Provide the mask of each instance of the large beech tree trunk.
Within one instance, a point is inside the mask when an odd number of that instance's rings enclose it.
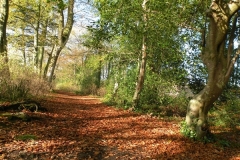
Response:
[[[199,93],[190,101],[187,109],[186,122],[190,129],[196,132],[198,138],[204,137],[209,131],[207,119],[208,112],[211,108],[213,106],[213,102],[219,97],[228,81],[239,53],[239,49],[234,54],[233,49],[233,41],[235,37],[236,23],[238,15],[237,12],[240,6],[240,2],[236,1],[234,2],[230,0],[228,4],[225,0],[212,0],[212,4],[210,5],[210,9],[206,12],[209,19],[208,33],[206,37],[206,42],[203,46],[203,50],[201,56],[201,58],[207,68],[208,74],[207,83],[203,90]],[[226,45],[226,38],[228,33],[229,35],[229,29],[230,31],[230,36],[228,45]],[[229,27],[231,18],[232,25],[231,30]]]

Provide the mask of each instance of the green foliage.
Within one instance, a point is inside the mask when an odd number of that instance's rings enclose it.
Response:
[[[132,106],[132,99],[136,85],[136,80],[138,76],[141,53],[142,40],[143,36],[147,37],[146,45],[147,51],[147,74],[144,82],[144,86],[140,95],[140,101],[137,110],[147,112],[156,112],[160,106],[168,106],[172,103],[176,104],[176,98],[170,95],[169,94],[174,87],[172,86],[180,84],[175,81],[182,81],[186,74],[181,66],[183,58],[180,48],[181,41],[176,34],[178,34],[179,28],[178,24],[179,20],[178,14],[174,14],[173,12],[179,13],[179,7],[177,6],[175,1],[164,2],[160,1],[148,2],[147,7],[148,12],[143,14],[142,1],[134,0],[130,2],[122,1],[102,1],[96,0],[95,4],[100,14],[100,20],[88,29],[96,40],[90,39],[90,46],[99,46],[99,44],[105,40],[117,42],[115,46],[111,52],[115,52],[115,56],[112,57],[111,61],[115,68],[111,68],[111,79],[107,79],[107,96],[105,97],[106,101],[114,103],[124,108],[128,108]],[[143,16],[144,14],[147,14],[147,26]],[[118,84],[118,89],[114,91],[115,84]],[[101,46],[105,43],[101,43],[100,48],[104,48]],[[179,107],[173,106],[174,110]],[[121,11],[118,9],[121,7]]]
[[[224,127],[229,127],[233,129],[240,125],[240,121],[239,117],[240,111],[240,100],[236,97],[238,96],[232,96],[231,91],[228,95],[229,99],[225,102],[219,103],[215,103],[215,105],[212,110],[211,110],[209,115],[210,117],[210,123],[212,123],[212,125]]]
[[[152,115],[159,116],[184,116],[186,112],[186,108],[188,101],[184,93],[179,91],[177,86],[174,81],[170,81],[165,79],[158,74],[151,72],[146,75],[143,91],[142,91],[140,96],[141,96],[138,108],[134,108],[139,112],[148,113]],[[137,69],[132,68],[122,72],[118,72],[117,71],[118,75],[114,74],[115,77],[108,80],[107,87],[107,94],[104,101],[109,104],[114,104],[122,108],[128,109],[132,104],[132,100],[133,92],[136,86],[134,82],[136,79]],[[116,82],[119,82],[117,91],[114,94],[114,86]]]
[[[227,140],[222,139],[217,141],[217,145],[221,146],[222,147],[229,147],[231,145],[229,141]]]
[[[225,91],[226,100],[222,102],[220,101],[214,104],[214,106],[210,112],[209,113],[209,124],[212,126],[217,126],[221,128],[229,128],[235,131],[240,124],[239,116],[240,110],[240,101],[237,97],[237,96],[233,94],[229,89],[227,93]],[[223,147],[227,147],[231,145],[230,144],[229,141],[219,139],[215,139],[211,133],[207,133],[207,135],[201,139],[200,140],[206,143],[211,142],[216,142],[218,146],[219,145]],[[196,139],[195,134],[186,123],[184,120],[181,124],[180,132],[185,136]]]
[[[188,126],[185,120],[181,122],[180,125],[180,132],[182,135],[191,139],[200,141],[206,143],[210,143],[215,141],[215,137],[210,133],[207,133],[204,137],[200,138],[197,137],[197,133],[191,128],[195,128],[197,126]]]
[[[137,75],[137,71],[135,67],[132,68],[125,71],[121,70],[115,72],[113,76],[111,76],[111,80],[110,78],[107,84],[107,93],[108,93],[105,97],[105,102],[109,103],[113,103],[117,105],[119,107],[127,109],[131,107],[132,103],[132,99],[135,87],[135,82],[134,84],[135,78],[136,73]],[[116,85],[118,86],[116,90],[114,90],[114,88]]]
[[[215,117],[211,120],[211,124],[212,123],[216,126],[226,127],[230,127],[234,125],[235,123],[232,119],[229,113],[225,111],[227,110],[224,109],[219,110],[221,111],[215,110],[215,112],[210,114],[210,116],[212,115]]]
[[[141,94],[141,98],[142,104],[146,103],[147,104],[165,105],[169,105],[172,101],[171,94],[173,98],[174,96],[174,94],[178,93],[176,88],[174,88],[174,82],[170,80],[167,80],[162,76],[158,74],[156,74],[152,72],[148,72],[146,76],[143,90]]]
[[[74,81],[74,80],[69,79],[67,80],[60,79],[54,83],[57,83],[54,85],[54,89],[57,90],[59,90],[69,92],[77,92],[79,91],[79,87],[77,85]]]
[[[47,3],[55,2],[57,5],[59,9],[64,10],[64,9],[66,6],[66,5],[63,0],[47,0]]]
[[[101,56],[99,55],[89,55],[85,61],[85,62],[84,66],[80,66],[78,70],[77,77],[78,81],[77,84],[78,84],[80,89],[79,90],[78,92],[81,94],[87,95],[88,94],[96,95],[99,88],[100,88],[101,82],[101,67],[102,63]]]
[[[186,137],[188,137],[192,139],[196,139],[197,135],[196,132],[195,132],[192,130],[190,128],[187,124],[186,121],[182,121],[180,124],[180,133]]]
[[[68,60],[69,61],[61,61],[61,69],[57,69],[55,73],[56,73],[56,77],[53,81],[52,83],[53,85],[53,89],[55,90],[59,90],[69,92],[78,92],[79,90],[78,80],[79,76],[79,70],[81,70],[82,65],[78,63],[81,62],[82,58],[82,56],[81,52],[84,52],[81,50],[77,50],[77,52],[74,48],[73,51],[71,53],[67,53],[66,56]],[[75,56],[72,56],[73,55]]]
[[[17,140],[24,141],[32,140],[36,140],[37,138],[37,136],[29,134],[24,134],[26,135],[18,135],[14,138]]]
[[[179,89],[179,85],[176,80],[172,76],[172,80],[167,76],[164,75],[166,74],[160,75],[155,73],[151,71],[147,73],[145,80],[144,86],[142,91],[140,100],[139,107],[138,109],[142,110],[144,112],[150,113],[154,115],[163,116],[183,116],[186,112],[186,108],[188,101],[184,93]],[[171,72],[168,73],[171,74]]]
[[[30,120],[30,117],[24,113],[23,112],[15,113],[11,113],[5,112],[7,113],[2,113],[0,116],[4,117],[8,117],[6,118],[10,121],[20,121],[18,120],[26,122]]]

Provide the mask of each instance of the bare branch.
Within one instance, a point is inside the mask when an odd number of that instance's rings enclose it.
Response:
[[[239,47],[235,55],[232,59],[229,65],[228,70],[225,76],[225,81],[229,81],[228,80],[231,74],[234,67],[234,65],[238,58],[240,53],[240,47]]]

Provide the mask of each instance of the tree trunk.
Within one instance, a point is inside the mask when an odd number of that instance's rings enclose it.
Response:
[[[24,65],[25,67],[27,63],[26,62],[26,55],[25,46],[23,46],[22,52]]]
[[[239,4],[231,1],[232,2],[227,3],[221,0],[217,1],[213,0],[210,9],[207,13],[210,20],[209,25],[208,34],[206,38],[206,44],[203,45],[203,49],[202,51],[201,58],[206,67],[207,67],[208,75],[207,83],[203,90],[198,94],[190,101],[187,109],[186,122],[190,129],[196,132],[197,137],[200,138],[204,137],[209,131],[207,119],[208,112],[222,92],[224,87],[228,81],[239,53],[239,49],[233,56],[233,42],[235,37],[236,23],[238,15],[236,13],[239,8]],[[234,14],[235,14],[232,24],[233,24],[232,28],[230,35],[227,53],[225,53],[226,49],[226,38],[229,30],[230,20]]]
[[[52,48],[51,52],[49,53],[48,54],[48,58],[45,68],[44,67],[43,79],[47,80],[47,75],[49,67],[53,57],[53,53],[55,46],[55,44]]]
[[[144,84],[145,75],[146,71],[147,50],[146,39],[147,21],[147,8],[146,3],[149,1],[147,0],[143,0],[142,6],[143,10],[143,21],[144,25],[142,43],[141,55],[142,55],[139,71],[137,83],[135,91],[133,98],[133,108],[136,108],[138,105],[140,97],[140,94]]]
[[[140,66],[139,71],[137,83],[135,91],[133,98],[133,108],[137,107],[138,105],[139,100],[140,98],[140,94],[143,87],[144,83],[146,68],[146,60],[147,56],[146,49],[146,44],[145,40],[146,41],[145,37],[143,37],[142,52],[142,57]]]
[[[101,79],[102,73],[105,73],[101,71],[102,69],[102,60],[100,60],[98,66],[96,75],[97,77],[96,81],[96,85],[97,89],[99,89],[101,85]],[[101,56],[100,55],[100,57],[101,57]]]
[[[42,46],[38,49],[40,49],[39,52],[40,53],[39,56],[39,76],[42,77],[42,70],[44,55],[45,51],[45,47],[43,46]]]
[[[74,11],[73,13],[74,4],[74,0],[69,0],[68,7],[68,12],[66,25],[64,27],[64,18],[63,9],[62,7],[58,8],[61,10],[59,10],[58,29],[58,43],[55,48],[55,50],[53,54],[53,62],[51,68],[49,80],[49,83],[51,83],[53,79],[53,77],[55,70],[58,58],[62,50],[65,46],[68,40],[72,29],[73,23],[73,19]]]
[[[39,22],[38,22],[35,30],[34,37],[34,48],[35,52],[34,61],[34,66],[36,70],[38,69],[39,57],[39,32],[38,34],[39,30]]]
[[[42,75],[43,62],[45,51],[45,47],[47,39],[47,33],[48,19],[46,19],[42,25],[43,29],[42,30],[41,45],[39,49],[40,49],[39,54],[39,75],[40,77],[44,77],[44,75]]]
[[[9,1],[7,0],[0,0],[0,63],[1,61],[3,62],[3,66],[0,66],[0,76],[6,76],[6,78],[10,76],[10,74],[8,66],[7,46],[7,42],[6,33],[7,23],[9,11]]]
[[[34,47],[35,51],[34,64],[36,70],[40,69],[38,68],[39,66],[39,56],[40,52],[39,43],[39,37],[40,25],[41,9],[41,2],[39,2],[38,5],[37,15],[37,19],[36,26],[34,28]]]
[[[26,58],[26,51],[25,46],[26,48],[25,43],[26,43],[24,30],[22,27],[21,30],[22,36],[20,44],[22,49],[21,50],[23,58],[24,65],[25,67],[27,63]]]
[[[56,68],[58,58],[62,49],[63,48],[56,48],[55,52],[54,50],[55,55],[54,55],[52,60],[53,60],[51,67],[50,75],[49,76],[48,81],[51,83],[53,81],[54,77],[54,72]]]

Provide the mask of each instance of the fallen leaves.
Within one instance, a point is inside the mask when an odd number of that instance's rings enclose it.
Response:
[[[154,117],[147,115],[142,115],[127,111],[103,105],[98,98],[92,97],[61,94],[53,94],[50,98],[41,102],[41,105],[47,108],[48,112],[27,113],[31,116],[37,117],[33,121],[27,122],[17,122],[11,123],[4,119],[0,119],[0,123],[6,124],[5,128],[0,126],[0,135],[0,159],[76,159],[88,159],[99,160],[104,159],[108,160],[113,159],[180,159],[220,159],[224,158],[234,160],[240,159],[239,148],[223,148],[214,144],[206,144],[192,141],[183,137],[179,133],[179,126],[177,121],[171,121]],[[24,141],[13,139],[18,135],[36,135],[37,139],[34,140]],[[240,135],[235,133],[233,141],[239,141]]]

